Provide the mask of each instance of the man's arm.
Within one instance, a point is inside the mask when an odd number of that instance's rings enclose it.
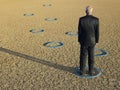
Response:
[[[99,19],[96,20],[96,21],[95,34],[96,43],[100,42],[99,41]]]
[[[82,32],[81,27],[81,20],[79,18],[78,29],[78,42],[81,42],[80,38],[81,34],[81,30]]]

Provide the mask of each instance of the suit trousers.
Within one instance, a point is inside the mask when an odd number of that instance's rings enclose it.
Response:
[[[88,62],[89,70],[89,74],[91,74],[91,76],[94,70],[94,49],[95,45],[85,46],[86,45],[81,45],[80,54],[80,73],[83,74],[85,73],[86,61],[88,55]]]

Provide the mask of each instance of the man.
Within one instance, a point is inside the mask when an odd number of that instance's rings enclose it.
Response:
[[[98,44],[99,38],[99,19],[96,17],[92,15],[93,9],[91,6],[87,6],[86,9],[86,16],[82,17],[79,19],[78,32],[78,42],[79,42],[81,46],[80,51],[80,75],[84,75],[85,74],[86,60],[88,54],[88,63],[89,69],[88,67],[89,74],[90,76],[94,75],[95,71],[94,73],[94,48],[96,44],[97,42]]]

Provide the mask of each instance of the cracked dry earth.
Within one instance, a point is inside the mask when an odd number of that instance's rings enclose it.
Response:
[[[0,90],[120,90],[120,42],[120,24],[119,26],[120,18],[120,0],[61,0],[19,0],[21,1],[13,0],[0,0]],[[79,66],[79,54],[80,48],[79,50],[80,45],[77,41],[77,36],[69,36],[64,33],[71,31],[77,31],[77,28],[79,17],[85,15],[84,10],[87,5],[92,5],[94,9],[94,15],[100,18],[100,40],[96,47],[108,51],[108,55],[103,57],[95,57],[95,67],[100,68],[104,71],[101,76],[91,79],[85,79],[75,75],[74,72],[76,66]],[[50,48],[43,46],[44,43],[49,42],[54,42],[52,41],[60,42],[64,42],[64,46],[56,49]],[[35,34],[30,32],[31,29],[37,29],[40,28],[46,31],[44,33]],[[45,18],[57,18],[57,21],[45,21]],[[35,13],[31,16],[24,16],[25,13]],[[47,5],[45,8],[45,3]]]

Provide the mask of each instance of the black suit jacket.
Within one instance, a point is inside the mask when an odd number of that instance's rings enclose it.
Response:
[[[82,16],[79,20],[78,31],[78,43],[79,41],[81,45],[89,46],[90,45],[96,45],[94,44],[98,43],[99,39],[99,19],[98,18],[91,15],[87,15],[83,17]]]

